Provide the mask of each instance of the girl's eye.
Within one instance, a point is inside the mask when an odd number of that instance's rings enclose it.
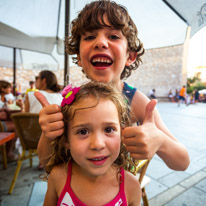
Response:
[[[119,36],[115,35],[111,35],[109,38],[113,40],[120,39]]]
[[[87,135],[89,133],[87,129],[82,129],[78,131],[77,134],[82,135]]]
[[[115,129],[111,127],[107,127],[106,129],[105,127],[105,132],[107,133],[111,133],[115,131]]]

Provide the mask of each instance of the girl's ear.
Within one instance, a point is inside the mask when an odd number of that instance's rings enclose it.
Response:
[[[81,60],[80,56],[79,55],[78,53],[77,58],[78,62],[77,63],[79,67],[82,67]]]
[[[126,66],[130,66],[131,64],[135,62],[137,56],[137,52],[129,52],[129,56],[126,62]]]

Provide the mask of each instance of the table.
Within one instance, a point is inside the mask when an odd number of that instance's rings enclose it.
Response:
[[[7,167],[7,158],[6,151],[6,147],[5,143],[9,141],[10,141],[10,140],[15,138],[15,133],[13,132],[0,132],[0,145],[2,148],[2,156],[3,168],[6,169]]]

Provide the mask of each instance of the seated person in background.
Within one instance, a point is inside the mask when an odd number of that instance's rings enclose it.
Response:
[[[43,71],[42,70],[36,78],[36,87],[39,91],[41,93],[45,96],[50,104],[56,104],[60,106],[62,100],[62,96],[60,92],[60,87],[58,84],[58,82],[56,76],[53,72],[46,70]],[[42,106],[39,102],[34,95],[34,92],[28,92],[25,99],[25,103],[24,104],[22,100],[18,100],[18,106],[20,106],[26,112],[35,113],[39,113],[42,108]],[[39,165],[39,169],[43,169],[43,167],[40,163]]]
[[[168,94],[168,97],[170,102],[174,102],[174,96],[172,92],[172,90],[170,90]]]
[[[10,94],[12,89],[11,85],[9,82],[2,80],[0,80],[0,121],[3,127],[3,132],[15,132],[15,126],[13,122],[11,121],[7,108],[7,104],[12,103],[12,102],[10,99],[6,98],[6,95]],[[15,138],[6,143],[6,149],[8,161],[16,161],[18,158],[18,154],[16,154],[14,153],[16,138],[17,140],[17,135]]]
[[[47,99],[50,104],[55,104],[60,105],[62,100],[62,97],[60,91],[60,87],[57,80],[56,75],[52,72],[48,70],[42,70],[36,78],[36,89],[38,89],[40,93],[42,93]],[[26,96],[24,104],[23,103],[22,101],[18,101],[17,105],[24,109],[25,112],[35,113],[39,113],[39,112],[42,108],[41,104],[39,102],[34,95],[34,92],[28,92]],[[25,109],[24,107],[25,104]]]
[[[152,99],[156,99],[155,93],[155,89],[152,89],[150,92],[150,98]]]

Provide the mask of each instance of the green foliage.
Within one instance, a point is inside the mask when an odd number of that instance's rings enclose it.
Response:
[[[206,85],[203,83],[198,81],[198,83],[197,81],[194,85],[194,89],[200,90],[205,89],[206,89]]]
[[[195,76],[196,77],[187,78],[187,93],[190,94],[196,89],[199,90],[206,89],[206,85],[202,82],[201,82],[199,78]]]
[[[194,87],[193,86],[189,86],[188,88],[187,86],[187,93],[190,94],[194,91]]]
[[[196,76],[188,78],[187,79],[187,87],[189,87],[197,82],[198,82],[201,80]]]

